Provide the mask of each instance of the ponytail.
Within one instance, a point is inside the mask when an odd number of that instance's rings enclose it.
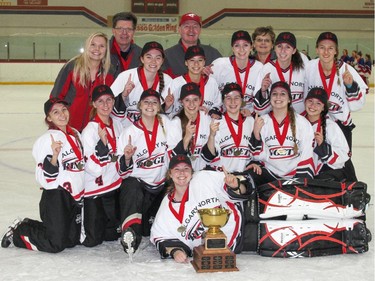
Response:
[[[296,125],[295,114],[290,102],[288,109],[288,115],[291,129],[294,143],[293,150],[295,155],[297,155],[298,151],[298,147],[296,141]]]

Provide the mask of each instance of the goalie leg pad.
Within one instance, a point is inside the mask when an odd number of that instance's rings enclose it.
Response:
[[[265,221],[261,221],[259,227],[259,247],[258,251],[261,256],[291,258],[322,256],[341,254],[358,254],[368,251],[368,244],[371,240],[371,234],[362,220],[355,219],[335,220],[318,220],[290,221],[271,220]]]
[[[310,218],[333,218],[337,219],[348,218],[364,218],[367,207],[370,200],[370,196],[367,192],[367,185],[362,182],[353,182],[345,183],[329,181],[298,178],[296,179],[275,181],[258,187],[257,189],[259,202],[259,216],[261,219],[278,218],[283,218],[295,220]]]

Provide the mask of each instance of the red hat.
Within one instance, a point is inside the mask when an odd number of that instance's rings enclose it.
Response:
[[[181,26],[184,23],[189,20],[192,20],[196,22],[201,26],[202,26],[201,17],[196,14],[192,13],[187,13],[183,15],[182,14],[179,25]]]

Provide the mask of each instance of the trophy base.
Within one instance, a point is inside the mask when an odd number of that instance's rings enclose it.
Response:
[[[236,256],[231,250],[227,249],[211,249],[207,250],[203,245],[194,248],[193,253],[193,260],[191,263],[196,271],[196,272],[200,273],[211,272],[223,272],[236,271],[240,270],[236,266]]]

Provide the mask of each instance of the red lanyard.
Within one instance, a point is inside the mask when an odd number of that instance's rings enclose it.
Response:
[[[278,141],[281,146],[283,145],[286,137],[289,126],[290,120],[289,122],[289,118],[288,114],[284,120],[283,130],[281,134],[280,135],[280,130],[279,125],[276,119],[273,114],[273,112],[271,112],[270,115],[273,122],[274,132],[275,130],[276,137]]]
[[[144,68],[142,67],[141,66],[138,70],[139,79],[143,88],[143,90],[145,90],[149,89],[147,82],[147,80],[144,72]],[[154,79],[154,80],[153,84],[151,88],[156,91],[157,91],[157,87],[159,83],[159,77],[157,74]]]
[[[62,131],[65,135],[69,143],[78,159],[80,161],[83,159],[82,152],[80,147],[78,143],[78,140],[74,141],[71,136],[71,135],[74,136],[74,132],[73,129],[68,126],[66,128],[66,133]]]
[[[130,50],[128,56],[126,60],[121,56],[121,51],[119,46],[118,45],[116,40],[113,40],[113,45],[120,59],[123,69],[124,70],[130,69],[129,68],[130,64],[132,60],[133,53]],[[132,45],[132,42],[131,43]]]
[[[141,117],[139,121],[142,127],[145,137],[148,150],[149,154],[149,158],[151,155],[155,148],[157,135],[158,127],[159,123],[156,117],[155,117],[151,137],[150,139],[150,134],[146,127],[142,121],[142,119]]]
[[[205,85],[207,81],[208,78],[205,79],[202,75],[198,84],[200,89],[201,97],[201,103],[200,105],[202,106],[204,99],[205,89]],[[187,83],[191,83],[192,81],[188,73],[187,73],[183,75],[183,76]]]
[[[282,70],[277,60],[276,61],[276,68],[280,81],[285,82],[286,82],[285,79],[284,74],[283,76]],[[292,64],[290,64],[289,69],[289,79],[288,83],[289,87],[290,87],[292,80],[292,72],[293,74]]]
[[[194,136],[192,142],[190,150],[192,155],[194,154],[194,151],[195,149],[198,136],[200,121],[200,114],[198,111],[197,117],[195,122],[196,128]]]
[[[320,61],[319,60],[318,66],[320,77],[325,91],[327,92],[328,98],[329,100],[332,91],[333,81],[334,83],[334,78],[336,73],[336,69],[334,63],[333,65],[329,79],[329,83],[328,87],[326,81],[326,77],[325,75]]]
[[[116,139],[115,132],[113,126],[113,122],[111,118],[110,119],[110,123],[109,128],[111,129],[112,133],[112,135],[108,133],[107,127],[103,122],[97,114],[94,118],[94,121],[98,123],[101,129],[105,129],[107,133],[107,137],[108,141],[110,144],[114,153],[116,152]]]
[[[169,199],[169,207],[172,213],[181,224],[183,219],[185,208],[185,204],[188,198],[189,188],[187,188],[180,203],[179,211],[177,213],[176,211],[173,207],[172,205],[172,201],[174,197],[175,192],[172,193]]]
[[[244,76],[244,81],[241,81],[241,80],[237,63],[235,57],[232,62],[232,66],[235,73],[236,79],[237,84],[241,86],[242,90],[242,93],[245,94],[248,78],[250,71],[251,65],[249,60],[246,67],[245,78]]]
[[[243,119],[241,114],[239,114],[238,123],[238,131],[237,135],[232,124],[232,122],[230,118],[226,112],[224,115],[226,122],[231,134],[236,147],[239,147],[242,138],[243,124]]]

